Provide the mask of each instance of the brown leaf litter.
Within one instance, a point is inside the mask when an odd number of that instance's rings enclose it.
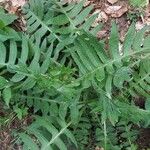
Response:
[[[109,15],[114,18],[119,18],[120,17],[128,11],[127,5],[124,6],[122,5],[123,6],[119,5],[112,6],[106,5],[105,13],[108,15]]]
[[[15,29],[21,31],[25,31],[26,29],[26,22],[22,14],[21,9],[25,4],[27,1],[28,0],[0,0],[0,6],[2,6],[8,13],[12,14],[16,14],[18,17],[18,18],[13,25]]]
[[[111,4],[114,4],[119,1],[117,0],[106,0]]]

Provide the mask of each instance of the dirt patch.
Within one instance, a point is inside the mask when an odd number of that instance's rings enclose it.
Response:
[[[137,142],[139,149],[140,150],[150,148],[150,128],[145,128],[147,129],[140,129],[140,133],[138,139],[137,138]]]
[[[4,117],[4,112],[3,112],[1,113],[0,114],[0,118],[3,117],[3,118],[5,117],[7,118],[5,122],[0,126],[0,150],[20,150],[22,149],[21,145],[14,143],[16,142],[16,138],[14,137],[12,133],[15,131],[19,131],[20,130],[24,127],[27,127],[33,120],[33,118],[29,115],[23,119],[21,120],[17,119],[17,117],[13,114],[10,113],[8,114],[6,112]],[[8,118],[6,117],[8,116],[10,117]],[[9,115],[11,115],[13,116],[9,116]],[[8,120],[8,123],[7,121]]]

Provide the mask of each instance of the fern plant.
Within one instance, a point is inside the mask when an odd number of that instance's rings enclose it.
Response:
[[[91,27],[97,15],[91,15],[92,10],[92,6],[84,7],[84,1],[77,3],[65,4],[60,1],[40,0],[42,1],[30,0],[28,4],[24,7],[23,12],[27,22],[27,31],[24,33],[15,32],[12,28],[8,27],[17,17],[10,15],[6,15],[4,11],[0,9],[0,14],[3,14],[7,17],[1,19],[0,28],[0,89],[2,93],[2,98],[8,106],[16,112],[25,106],[25,110],[30,109],[32,114],[37,116],[31,125],[18,131],[17,137],[19,142],[25,150],[32,149],[40,149],[44,150],[49,149],[58,149],[62,150],[73,149],[85,149],[91,139],[91,131],[94,135],[95,144],[106,149],[123,149],[132,148],[136,149],[134,143],[137,133],[133,131],[132,125],[136,124],[140,126],[145,125],[149,126],[148,120],[150,113],[148,104],[149,94],[149,65],[150,39],[148,26],[137,32],[133,23],[128,31],[124,42],[120,43],[118,33],[117,25],[113,22],[109,41],[108,49],[105,49],[105,42],[97,40],[95,36],[101,25],[95,27]],[[147,99],[145,110],[138,107],[133,103],[133,99],[138,96],[142,96]],[[97,119],[92,121],[96,113]],[[120,143],[119,138],[124,141]],[[96,130],[92,131],[95,126]],[[123,124],[120,120],[124,120]],[[118,46],[122,44],[122,47]]]

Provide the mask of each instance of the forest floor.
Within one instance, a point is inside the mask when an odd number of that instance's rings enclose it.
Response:
[[[144,8],[134,8],[130,6],[127,0],[88,0],[85,5],[85,6],[94,4],[94,8],[93,13],[99,13],[98,17],[93,25],[94,27],[96,24],[103,23],[104,25],[102,29],[102,30],[97,33],[97,37],[100,39],[109,39],[109,35],[111,27],[111,24],[112,20],[115,20],[119,27],[120,39],[121,43],[123,41],[128,28],[132,22],[135,22],[137,30],[141,29],[145,25],[150,25],[150,5]],[[32,120],[32,118],[28,117],[21,121],[15,118],[11,118],[10,112],[3,112],[1,105],[0,107],[0,118],[9,115],[11,120],[7,126],[8,127],[3,127],[1,131],[0,132],[0,150],[9,150],[14,149],[10,147],[10,146],[14,139],[13,140],[10,133],[15,129],[18,129],[29,124]],[[20,30],[25,30],[25,22],[21,13],[21,8],[26,2],[26,0],[0,0],[0,5],[5,8],[8,13],[11,13],[16,14],[19,16],[19,20],[14,24],[15,28],[19,29]],[[139,146],[139,150],[141,150],[146,149],[150,147],[150,128],[146,128],[148,129],[139,129],[140,131],[140,135],[137,141],[137,143]],[[142,102],[140,102],[139,104],[138,102],[139,107],[142,107]],[[69,2],[73,0],[65,0],[65,1]],[[16,149],[21,149],[20,147],[16,147]],[[100,148],[96,148],[96,150],[101,150]]]

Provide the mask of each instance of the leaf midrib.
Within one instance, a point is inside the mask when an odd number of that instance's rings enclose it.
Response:
[[[89,76],[93,74],[99,70],[106,67],[107,66],[114,63],[115,62],[122,60],[124,58],[129,57],[136,54],[149,50],[150,50],[150,49],[143,49],[139,51],[134,51],[134,52],[127,54],[129,55],[125,55],[121,56],[120,54],[120,57],[116,59],[114,59],[110,61],[109,61],[103,65],[101,66],[96,67],[95,69],[88,73],[87,73],[81,77],[76,80],[80,81]],[[149,51],[148,53],[150,53]],[[74,82],[76,82],[75,80]]]

